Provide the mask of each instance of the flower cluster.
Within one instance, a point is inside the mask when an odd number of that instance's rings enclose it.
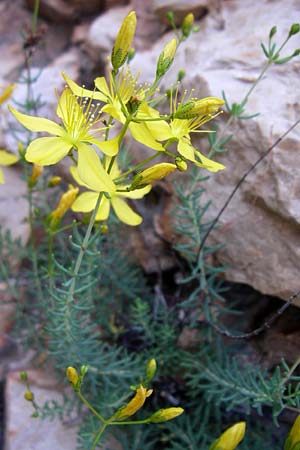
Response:
[[[142,85],[138,83],[138,76],[131,72],[128,62],[136,25],[136,16],[133,10],[125,18],[118,34],[112,51],[108,79],[101,77],[95,78],[95,88],[90,90],[80,86],[63,73],[67,85],[59,98],[56,113],[60,123],[45,118],[30,116],[22,113],[10,106],[10,110],[17,120],[30,131],[45,133],[49,136],[37,137],[28,146],[25,156],[27,161],[40,166],[54,165],[67,156],[71,158],[74,164],[70,169],[72,175],[79,188],[85,188],[85,192],[72,196],[73,202],[71,206],[73,211],[87,213],[96,209],[95,220],[107,220],[111,206],[119,220],[129,225],[139,225],[143,219],[126,203],[125,198],[140,199],[151,190],[151,184],[177,169],[182,172],[191,163],[215,173],[223,169],[223,165],[206,157],[193,145],[191,135],[196,132],[206,132],[199,128],[216,116],[224,102],[217,97],[208,97],[204,99],[190,98],[186,101],[184,96],[180,102],[178,92],[170,95],[170,113],[162,115],[157,106],[161,99],[166,97],[158,94],[157,85],[172,64],[179,44],[175,37],[165,46],[158,59],[155,79],[152,84]],[[134,140],[148,147],[152,152],[151,156],[122,173],[118,164],[118,158],[122,154],[123,140],[128,133]],[[150,162],[159,155],[163,162],[147,167]],[[61,208],[58,213],[54,212],[52,218],[60,215]]]

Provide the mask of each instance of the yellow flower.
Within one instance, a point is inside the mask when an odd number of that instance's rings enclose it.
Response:
[[[80,194],[72,205],[72,210],[76,212],[90,212],[94,210],[100,192],[106,192],[107,196],[103,195],[96,217],[96,221],[108,219],[111,205],[120,221],[132,226],[139,225],[142,221],[142,217],[135,213],[121,197],[136,199],[144,197],[150,190],[152,186],[147,186],[141,189],[127,191],[127,186],[116,185],[112,180],[118,177],[120,172],[115,161],[110,174],[106,173],[97,154],[92,148],[88,147],[83,154],[79,154],[78,167],[71,167],[70,170],[76,182],[80,185],[86,187],[89,191]],[[106,175],[105,184],[104,181],[103,171]],[[106,161],[108,168],[110,159]]]
[[[8,166],[13,164],[17,162],[18,161],[18,157],[5,151],[6,150],[0,150],[0,166]],[[3,172],[0,168],[0,184],[3,184],[4,182],[4,177]]]
[[[112,64],[114,69],[117,70],[125,63],[135,32],[136,26],[136,15],[134,11],[131,11],[125,18],[121,26],[116,39],[114,46],[112,50],[111,59]]]
[[[135,120],[142,119],[159,119],[159,112],[149,106],[146,101],[147,92],[147,88],[142,86],[137,86],[137,77],[134,77],[128,67],[124,67],[117,76],[117,86],[115,89],[112,73],[109,73],[109,85],[104,77],[99,77],[95,79],[96,91],[88,90],[78,85],[73,81],[63,72],[63,76],[74,95],[99,100],[105,103],[101,110],[111,116],[122,124],[124,124],[134,101],[137,102],[135,113]],[[157,139],[160,135],[160,124],[161,120],[144,122],[130,122],[129,127],[132,137],[136,140],[152,149],[159,151],[165,151],[162,145]],[[106,141],[108,147],[112,141],[117,142],[117,138]]]
[[[14,89],[15,89],[16,85],[17,84],[11,84],[4,88],[1,94],[0,95],[0,105],[7,101],[11,96]]]
[[[29,186],[34,186],[37,182],[38,179],[42,174],[44,170],[43,166],[37,165],[38,164],[33,164],[32,173],[28,181],[29,181]]]
[[[180,407],[169,407],[171,408],[162,409],[157,411],[149,417],[148,421],[151,423],[159,423],[171,420],[182,414],[184,411],[184,409]]]
[[[246,422],[239,422],[229,428],[214,442],[210,448],[210,450],[235,450],[244,437],[246,428]]]
[[[133,415],[144,405],[146,398],[150,396],[152,392],[152,390],[148,390],[144,387],[141,385],[137,388],[135,396],[130,400],[128,404],[121,408],[116,414],[114,418],[115,420],[120,421],[124,420]]]
[[[298,415],[292,427],[285,443],[285,445],[284,450],[298,450],[299,447],[300,449],[300,416]]]
[[[108,145],[106,141],[100,141],[98,138],[104,128],[98,124],[102,122],[101,112],[98,105],[95,106],[92,101],[83,100],[80,104],[70,89],[65,89],[60,97],[56,113],[63,123],[63,127],[48,119],[32,116],[21,113],[17,111],[11,106],[9,108],[19,122],[26,128],[35,132],[46,132],[55,136],[53,137],[43,137],[33,140],[29,145],[26,152],[26,160],[41,165],[48,165],[55,164],[64,157],[74,148],[80,152],[86,143],[93,144],[97,146],[101,151],[110,156],[114,156],[118,151],[118,143],[113,141]]]
[[[50,228],[54,228],[58,225],[65,214],[71,207],[75,200],[79,190],[78,188],[74,188],[71,184],[69,187],[68,191],[64,193],[61,197],[57,206],[55,210],[50,213]]]
[[[177,104],[177,93],[174,102],[171,97],[170,110],[172,118],[169,123],[164,121],[156,123],[152,121],[152,134],[155,135],[156,139],[162,141],[177,142],[177,151],[183,158],[191,161],[198,166],[205,168],[210,171],[215,172],[224,169],[224,165],[210,159],[206,157],[193,146],[191,141],[190,134],[193,133],[207,132],[207,130],[198,130],[201,126],[215,117],[211,112],[215,113],[218,109],[220,105],[224,103],[223,101],[214,97],[210,97],[200,100],[195,99],[187,103],[189,107],[185,109],[183,104]],[[176,118],[178,111],[186,115],[189,113],[188,118]],[[153,128],[157,127],[157,135]]]

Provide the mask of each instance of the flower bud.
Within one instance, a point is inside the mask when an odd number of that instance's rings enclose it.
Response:
[[[173,62],[177,47],[178,44],[176,38],[173,38],[164,48],[160,55],[157,63],[156,76],[157,79],[161,78],[168,70]]]
[[[181,68],[178,72],[177,77],[177,81],[180,82],[182,81],[186,74],[186,72],[182,69]]]
[[[144,404],[146,399],[152,392],[152,390],[148,390],[143,386],[141,385],[137,388],[135,396],[123,407],[117,412],[114,418],[115,419],[119,421],[120,420],[121,421],[135,414]]]
[[[24,398],[28,401],[32,402],[34,399],[34,395],[30,390],[26,390],[25,395],[24,393]]]
[[[179,157],[179,156],[175,158],[175,163],[177,167],[178,170],[181,171],[186,171],[188,166],[186,161],[181,157]]]
[[[26,371],[22,371],[21,373],[20,371],[20,377],[22,381],[26,382],[28,380],[27,373]]]
[[[34,162],[33,166],[32,173],[28,180],[28,184],[31,188],[32,187],[37,183],[37,179],[41,176],[44,170],[44,167],[36,164]]]
[[[146,382],[148,383],[152,380],[156,373],[157,369],[157,364],[155,359],[153,357],[148,363],[146,369]]]
[[[176,165],[169,163],[161,163],[154,165],[137,174],[133,180],[131,187],[134,189],[143,187],[146,185],[150,184],[155,181],[159,180],[165,177],[171,173],[176,169]]]
[[[211,114],[217,113],[220,107],[225,103],[224,100],[220,99],[216,97],[209,97],[198,100],[192,100],[184,104],[178,106],[177,110],[174,115],[174,118],[183,119],[191,119],[198,116],[205,116]]]
[[[80,380],[77,370],[73,367],[69,366],[66,370],[66,375],[71,385],[75,388],[78,386],[78,383]]]
[[[158,423],[168,421],[173,419],[180,415],[184,412],[184,409],[180,407],[169,407],[171,408],[162,409],[157,411],[148,418],[149,423]]]
[[[285,443],[285,447],[283,448],[286,450],[298,450],[298,447],[295,446],[298,444],[300,449],[300,416],[298,415],[292,427]]]
[[[132,42],[135,33],[136,25],[136,15],[134,11],[131,11],[125,18],[121,26],[116,39],[115,44],[112,50],[111,58],[112,66],[116,72],[125,62],[127,58]]]
[[[57,186],[61,181],[63,179],[59,176],[55,176],[51,178],[50,179],[48,183],[48,187],[53,187]]]
[[[4,88],[1,94],[0,95],[0,105],[6,101],[10,98],[16,86],[16,84],[11,84]]]
[[[270,31],[269,36],[270,41],[274,35],[275,35],[277,31],[277,27],[275,26],[273,26]]]
[[[67,192],[62,195],[60,199],[56,209],[50,213],[50,226],[51,228],[55,228],[60,222],[63,217],[69,208],[71,207],[75,200],[79,190],[79,188],[75,188],[71,185],[69,185],[69,188]]]
[[[299,33],[300,29],[300,24],[296,23],[293,23],[289,31],[289,35],[287,36],[291,37],[291,36],[296,34]]]
[[[235,450],[244,437],[245,434],[246,424],[245,422],[239,422],[229,428],[214,442],[210,448],[210,450],[216,450],[214,449],[223,450]]]
[[[194,15],[191,13],[187,14],[184,19],[182,24],[181,29],[183,36],[188,37],[190,34],[191,33],[194,21]]]

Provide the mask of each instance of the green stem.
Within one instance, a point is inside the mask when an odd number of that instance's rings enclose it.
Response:
[[[103,423],[107,425],[107,421],[99,414],[89,402],[83,395],[80,391],[76,393],[82,401],[95,416]]]
[[[278,391],[280,391],[283,386],[288,382],[296,369],[299,366],[300,362],[300,357],[299,355],[295,362],[290,369],[286,375],[282,380],[279,386]]]
[[[91,450],[95,450],[98,443],[100,439],[100,438],[108,425],[109,424],[103,424],[99,429],[95,438],[92,444]]]
[[[121,180],[123,180],[131,173],[140,169],[146,164],[150,162],[162,153],[165,153],[163,152],[157,151],[155,154],[150,156],[140,163],[123,173],[121,173],[123,174],[114,180],[114,181],[116,184],[120,184],[121,182]]]
[[[256,80],[251,86],[249,90],[248,90],[240,104],[246,105],[250,96],[258,84],[261,80],[273,61],[272,60],[268,60],[266,64],[264,66],[260,74]],[[226,132],[230,126],[233,121],[235,117],[235,116],[231,114],[229,118],[220,132],[208,155],[209,159],[210,158],[214,155],[215,151],[216,148],[223,138]]]
[[[35,33],[37,28],[38,13],[39,13],[40,0],[35,0],[34,7],[33,17],[32,22],[32,33]]]
[[[89,224],[84,238],[79,252],[77,258],[68,293],[66,300],[65,327],[66,332],[70,337],[71,341],[70,324],[70,306],[74,298],[74,294],[76,285],[76,281],[81,265],[83,257],[87,249],[90,236],[94,225],[97,212],[103,196],[103,192],[100,192],[94,210],[91,216]]]

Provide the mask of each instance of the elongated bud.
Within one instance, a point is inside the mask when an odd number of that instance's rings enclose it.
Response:
[[[181,68],[178,72],[177,77],[177,81],[180,82],[182,81],[186,74],[186,72],[182,69]]]
[[[77,371],[74,367],[69,366],[66,370],[66,375],[68,379],[68,380],[72,386],[76,389],[80,380],[80,378]]]
[[[30,401],[28,402],[32,402],[34,399],[34,395],[30,390],[26,390],[25,394],[24,395],[25,400]]]
[[[300,416],[298,415],[293,425],[287,438],[285,443],[284,450],[299,450],[300,448]]]
[[[16,86],[16,84],[11,84],[4,88],[1,94],[0,95],[0,105],[6,101],[10,98]]]
[[[62,195],[59,201],[57,208],[53,211],[51,212],[50,217],[50,228],[54,228],[58,225],[68,209],[70,209],[72,205],[75,200],[79,190],[79,188],[75,188],[71,185],[69,185],[69,188],[67,192]]]
[[[187,162],[181,157],[177,156],[175,159],[175,163],[177,167],[178,170],[181,171],[186,171],[188,167]]]
[[[178,44],[176,38],[173,38],[164,48],[160,55],[157,63],[156,76],[157,79],[161,78],[168,70],[173,62],[177,47]]]
[[[270,41],[274,35],[275,35],[277,31],[277,27],[275,26],[273,26],[270,31],[269,36]]]
[[[157,411],[148,418],[149,423],[159,423],[168,421],[173,419],[177,417],[183,413],[184,409],[180,407],[169,407],[171,408],[162,409]]]
[[[246,422],[239,422],[234,425],[226,430],[212,445],[209,450],[235,450],[244,437],[246,428]]]
[[[22,381],[26,382],[28,379],[27,373],[26,371],[22,371],[21,373],[20,371],[20,377]]]
[[[188,37],[190,34],[192,30],[194,21],[194,15],[191,13],[187,14],[184,19],[182,24],[181,29],[183,36]]]
[[[114,418],[116,420],[123,420],[133,415],[144,405],[146,398],[150,396],[152,392],[152,390],[148,390],[143,386],[141,385],[137,388],[135,396],[123,407],[117,412]]]
[[[50,179],[48,182],[48,187],[53,187],[57,186],[61,181],[63,179],[59,176],[55,176],[51,178]]]
[[[296,23],[295,23],[293,24],[292,24],[291,28],[290,28],[288,37],[292,37],[291,36],[299,33],[300,29],[300,24]]]
[[[174,118],[183,119],[191,119],[195,117],[208,115],[217,113],[220,107],[225,103],[224,100],[220,99],[216,97],[209,97],[194,101],[192,100],[184,104],[180,105],[174,115]]]
[[[32,187],[36,184],[38,179],[42,174],[44,170],[44,167],[36,164],[33,164],[33,167],[31,176],[29,178],[28,183],[30,187]]]
[[[146,383],[148,383],[152,380],[156,373],[157,369],[157,364],[155,359],[153,357],[148,363],[146,369]]]
[[[161,179],[165,177],[171,173],[176,169],[176,165],[169,163],[161,163],[154,165],[137,174],[133,180],[131,187],[133,188],[140,188],[153,182]]]
[[[135,33],[136,25],[136,15],[134,11],[131,11],[125,18],[121,26],[116,39],[114,46],[112,50],[111,58],[112,66],[116,72],[125,62],[127,58],[132,42]]]

